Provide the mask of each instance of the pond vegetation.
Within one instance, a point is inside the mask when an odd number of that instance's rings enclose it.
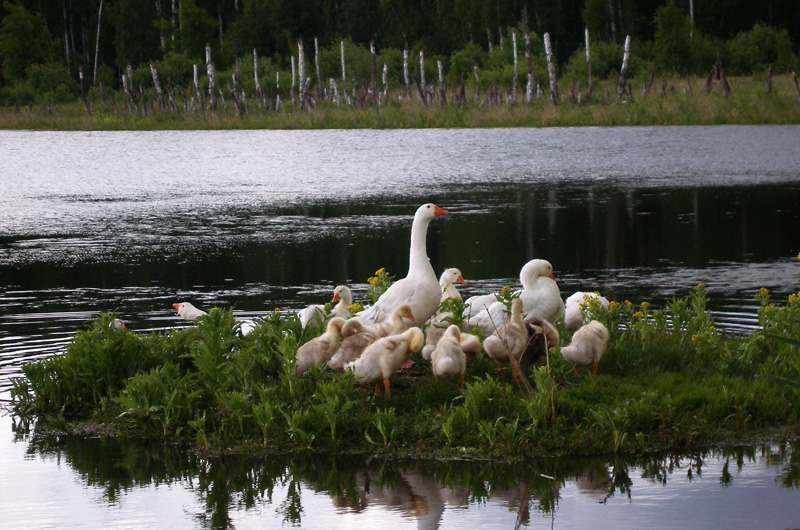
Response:
[[[647,303],[613,302],[607,308],[589,301],[584,311],[607,326],[612,336],[596,377],[584,369],[575,376],[554,345],[546,365],[521,366],[532,390],[513,384],[509,369],[499,373],[493,361],[482,355],[468,364],[464,389],[455,381],[433,378],[428,362],[415,355],[415,364],[393,376],[391,397],[355,385],[351,374],[315,368],[298,378],[294,368],[296,348],[316,334],[302,328],[297,317],[276,311],[260,319],[252,332],[243,336],[231,310],[214,309],[196,321],[195,327],[142,334],[114,327],[114,314],[103,314],[75,335],[65,354],[23,366],[25,378],[15,379],[11,397],[16,414],[24,419],[39,417],[47,427],[70,433],[89,426],[109,428],[121,434],[143,434],[169,442],[187,443],[204,452],[301,452],[362,453],[419,458],[460,458],[514,460],[542,455],[615,453],[702,447],[724,442],[795,437],[800,423],[800,350],[795,340],[800,334],[800,293],[790,295],[785,303],[775,306],[765,288],[756,293],[760,330],[750,335],[720,334],[706,305],[706,289],[701,283],[685,298],[675,299],[659,310]]]

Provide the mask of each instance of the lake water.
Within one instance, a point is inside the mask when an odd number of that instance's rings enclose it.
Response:
[[[382,266],[402,278],[406,269],[411,215],[420,203],[433,201],[451,212],[431,223],[427,248],[435,270],[458,266],[468,282],[460,290],[465,296],[517,285],[520,266],[533,257],[551,260],[564,297],[577,290],[598,290],[610,299],[652,302],[656,307],[703,281],[708,287],[711,309],[720,329],[746,333],[756,326],[754,293],[763,285],[780,301],[800,287],[800,126],[777,127],[694,127],[368,131],[0,132],[0,400],[7,400],[11,380],[25,363],[61,352],[72,334],[100,310],[117,310],[132,330],[161,329],[180,324],[171,305],[187,299],[199,307],[232,306],[242,318],[327,301],[335,284],[347,283],[361,299],[369,276]],[[29,440],[10,441],[10,419],[2,422],[0,490],[18,489],[21,475],[39,476],[25,491],[40,491],[47,482],[71,484],[65,498],[83,498],[75,512],[47,520],[39,508],[62,502],[45,494],[34,504],[14,503],[12,512],[37,528],[94,514],[99,526],[136,527],[138,506],[163,506],[141,525],[153,527],[187,497],[199,506],[216,503],[197,494],[198,472],[135,481],[108,501],[90,473],[68,463],[89,457],[45,450]],[[740,505],[736,487],[725,487],[705,477],[648,489],[644,481],[629,500],[618,493],[602,504],[569,492],[579,487],[564,479],[555,508],[530,519],[529,525],[583,526],[572,506],[598,520],[637,514],[664,520],[664,528],[680,525],[667,500],[692,498],[699,482],[713,483],[709,499],[726,499],[713,526],[729,528],[727,514]],[[327,526],[365,523],[422,525],[422,518],[378,499],[361,511],[336,508],[330,496],[308,487],[302,499],[327,505],[307,510],[302,526],[317,526],[309,513],[338,514],[324,519]],[[502,527],[516,520],[502,500],[484,504],[479,499],[465,510],[444,503],[443,527],[468,526],[502,511]],[[260,504],[252,511],[241,497],[229,501],[237,527],[280,525],[283,518],[275,504]],[[753,458],[745,468],[773,484],[768,495],[789,496],[793,514],[799,513],[797,483],[784,489],[768,459]],[[203,510],[188,501],[179,526],[214,526]],[[289,488],[292,470],[274,487]],[[707,465],[722,468],[721,457],[711,455]],[[799,526],[800,515],[792,525],[784,521],[767,527]]]

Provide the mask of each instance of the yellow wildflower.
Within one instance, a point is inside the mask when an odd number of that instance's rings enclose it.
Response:
[[[691,339],[693,342],[697,342],[697,337],[696,335],[692,335]]]
[[[356,302],[347,307],[348,312],[352,314],[360,311],[364,309],[363,308],[362,305],[358,302]]]
[[[369,278],[367,280],[369,284],[373,284],[380,280],[379,279],[379,278],[374,276]]]
[[[280,312],[280,308],[276,307],[275,307],[273,311],[276,312]]]
[[[797,256],[798,260],[800,260],[800,251]]]
[[[642,302],[641,307],[643,311],[647,311],[650,307],[650,303],[646,302]]]
[[[629,300],[625,300],[624,303],[627,306],[631,306],[632,304]]]
[[[643,312],[639,311],[638,310],[635,314],[634,312],[634,317],[642,317],[644,316]]]
[[[761,287],[760,290],[759,289],[761,295],[764,296],[769,294],[769,290],[767,288],[763,287]]]
[[[380,268],[375,272],[375,276],[379,276],[383,273],[385,272],[385,268]]]
[[[510,287],[507,286],[503,286],[501,289],[501,293],[506,294],[510,291]]]
[[[609,309],[614,309],[621,304],[615,301],[611,301],[609,304]]]

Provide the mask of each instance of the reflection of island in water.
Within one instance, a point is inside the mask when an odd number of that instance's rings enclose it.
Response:
[[[57,439],[33,436],[27,442],[30,456],[53,457],[68,464],[86,485],[102,488],[111,504],[126,491],[160,485],[181,485],[197,494],[201,512],[194,517],[213,529],[233,526],[232,513],[271,505],[286,524],[302,524],[305,515],[302,492],[324,493],[331,499],[331,514],[358,514],[375,510],[387,510],[415,520],[419,529],[440,528],[446,510],[468,510],[490,505],[506,508],[518,527],[529,525],[532,511],[550,517],[557,513],[562,490],[567,487],[595,503],[603,503],[617,495],[636,501],[636,493],[631,476],[653,483],[666,485],[677,478],[682,481],[700,478],[709,462],[714,461],[720,488],[734,483],[744,468],[752,465],[769,466],[775,469],[776,483],[786,488],[800,488],[800,444],[716,450],[686,455],[651,455],[635,458],[590,458],[544,459],[510,465],[493,462],[379,461],[359,456],[296,455],[283,458],[272,456],[261,458],[230,456],[208,459],[172,448],[131,439],[62,437]],[[285,492],[285,500],[278,499]]]

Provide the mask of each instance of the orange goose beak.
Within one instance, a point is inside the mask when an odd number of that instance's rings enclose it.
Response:
[[[463,276],[459,275],[457,279],[456,278],[456,282],[460,284],[464,284],[465,282]]]
[[[180,304],[181,303],[174,303],[173,306],[176,311],[179,310]]]
[[[434,206],[434,215],[436,216],[443,215],[448,213],[448,211],[442,208],[435,205]]]
[[[340,300],[339,294],[338,293],[334,293],[332,300],[332,302],[336,302]]]

